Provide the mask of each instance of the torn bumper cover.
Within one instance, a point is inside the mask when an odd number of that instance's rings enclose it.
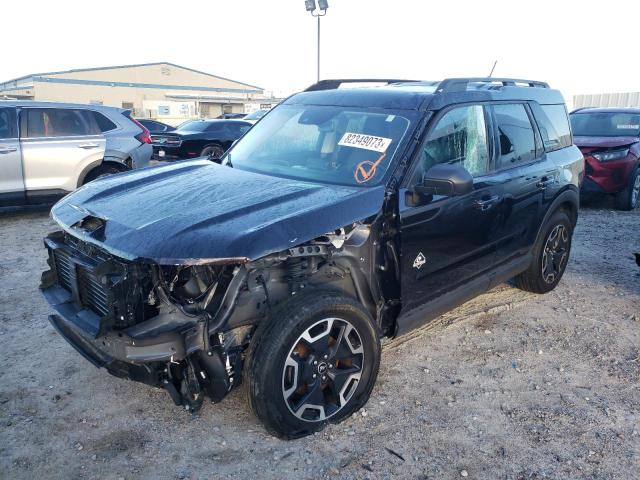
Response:
[[[193,406],[199,395],[201,384],[210,387],[209,395],[214,399],[220,399],[230,390],[233,380],[226,366],[228,358],[220,345],[212,345],[210,332],[216,331],[230,315],[239,286],[244,281],[246,270],[239,267],[234,270],[234,275],[210,305],[217,309],[211,314],[204,312],[189,312],[169,301],[156,299],[154,307],[148,304],[150,298],[155,298],[157,280],[152,276],[153,266],[123,262],[86,244],[76,243],[61,231],[44,239],[49,253],[50,270],[44,271],[40,288],[46,300],[57,313],[48,317],[53,326],[79,353],[96,366],[107,369],[113,375],[167,389],[176,403]],[[194,380],[196,372],[201,379]]]

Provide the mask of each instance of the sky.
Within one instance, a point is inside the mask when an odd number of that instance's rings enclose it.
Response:
[[[330,9],[321,21],[321,78],[390,78],[434,80],[457,76],[486,76],[497,59],[494,76],[525,78],[546,81],[563,92],[567,100],[577,93],[640,91],[640,0],[577,1],[563,0],[474,0],[424,1],[410,0],[329,0]],[[304,0],[127,0],[54,1],[32,0],[28,2],[4,2],[0,16],[14,21],[3,21],[3,60],[0,64],[0,82],[33,73],[79,68],[167,61],[258,86],[285,96],[316,81],[316,20],[304,9]],[[6,39],[16,39],[10,47]]]

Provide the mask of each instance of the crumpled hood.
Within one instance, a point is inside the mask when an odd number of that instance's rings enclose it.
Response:
[[[585,150],[592,151],[598,149],[602,149],[620,147],[629,146],[639,141],[638,137],[608,137],[586,136],[573,136],[574,144],[584,151]]]
[[[58,202],[52,209],[52,218],[67,232],[88,242],[96,244],[116,256],[130,260],[146,260],[164,264],[198,263],[204,260],[239,259],[255,260],[265,255],[298,245],[341,227],[377,214],[381,208],[384,196],[384,186],[365,188],[317,184],[252,173],[216,164],[206,160],[196,160],[132,171],[91,182]]]

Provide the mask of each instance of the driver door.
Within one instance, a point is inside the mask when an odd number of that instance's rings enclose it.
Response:
[[[398,319],[399,333],[418,326],[488,288],[490,281],[488,274],[494,264],[496,256],[496,242],[502,215],[500,205],[503,192],[502,184],[493,177],[490,170],[493,145],[489,112],[481,105],[466,105],[449,109],[437,119],[422,146],[412,172],[400,193],[399,207],[401,258],[401,293],[402,311]],[[423,180],[432,166],[444,163],[462,166],[473,176],[473,191],[457,196],[433,195],[416,204],[411,193]]]

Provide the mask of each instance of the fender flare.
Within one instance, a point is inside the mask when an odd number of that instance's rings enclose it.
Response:
[[[563,207],[563,205],[571,205],[571,212],[573,215],[571,219],[574,228],[576,226],[580,202],[580,196],[578,190],[573,187],[568,187],[556,196],[547,210],[537,231],[535,245],[539,239],[544,226],[552,215]]]
[[[84,183],[86,176],[93,170],[103,165],[111,165],[121,170],[123,172],[132,169],[124,163],[119,161],[114,161],[110,158],[103,158],[105,159],[95,161],[91,163],[84,168],[79,176],[76,188],[80,188]]]
[[[103,163],[103,159],[99,159],[99,160],[94,161],[87,165],[83,169],[78,177],[76,188],[80,188],[83,184],[85,179],[89,172],[98,167]]]

